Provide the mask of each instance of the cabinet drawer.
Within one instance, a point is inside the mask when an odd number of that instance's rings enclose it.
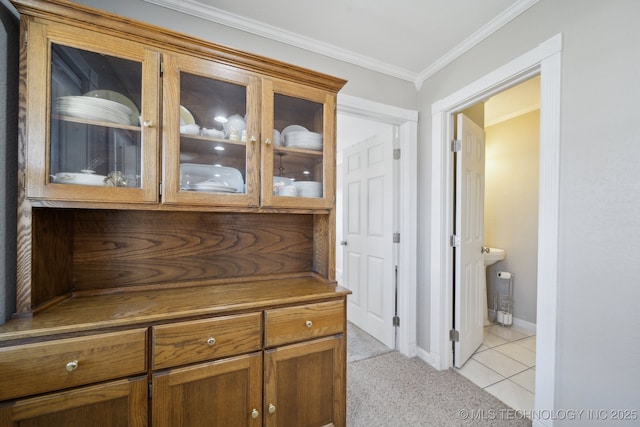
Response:
[[[0,348],[0,400],[8,399],[88,384],[142,373],[146,372],[146,328],[127,331],[110,333],[2,348]]]
[[[316,337],[325,336],[342,333],[345,327],[345,314],[343,301],[333,301],[270,310],[265,311],[265,347],[270,347],[287,343],[296,342]]]
[[[153,369],[160,369],[255,351],[261,349],[261,335],[262,329],[260,312],[248,314],[229,316],[157,326],[153,326],[153,358],[152,363]]]

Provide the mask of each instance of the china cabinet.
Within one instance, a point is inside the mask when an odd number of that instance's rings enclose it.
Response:
[[[201,40],[62,0],[11,0],[21,14],[21,77],[20,81],[17,311],[13,319],[0,327],[0,427],[19,425],[149,425],[344,426],[346,410],[346,290],[335,283],[335,102],[343,80]]]

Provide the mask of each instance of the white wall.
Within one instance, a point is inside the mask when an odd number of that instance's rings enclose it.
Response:
[[[536,323],[538,228],[538,192],[540,129],[539,110],[490,126],[485,129],[485,158],[486,163],[485,174],[484,245],[505,249],[506,253],[505,259],[487,267],[487,282],[489,307],[493,308],[495,294],[502,295],[507,294],[509,281],[497,278],[497,271],[512,272],[513,296],[513,318],[527,322],[527,326]]]
[[[561,32],[564,37],[562,72],[559,251],[556,409],[640,409],[640,309],[640,261],[640,167],[640,122],[637,118],[640,95],[640,32],[637,22],[640,11],[640,2],[633,0],[615,0],[610,2],[575,0],[542,0],[536,5],[427,81],[420,91],[419,165],[431,165],[428,137],[431,133],[431,105]],[[419,260],[429,260],[429,170],[423,166],[419,171],[419,218],[426,219],[419,224]],[[419,347],[429,349],[429,265],[421,264],[418,271],[419,305],[423,309],[418,326]],[[637,421],[615,425],[637,425]],[[559,419],[555,425],[569,424]]]

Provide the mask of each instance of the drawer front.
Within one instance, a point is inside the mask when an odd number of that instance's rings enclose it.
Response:
[[[153,369],[160,369],[251,352],[261,349],[261,340],[262,332],[261,313],[249,313],[251,314],[238,315],[155,326],[152,333],[153,341],[153,353],[152,365]]]
[[[0,348],[0,400],[9,399],[103,381],[142,373],[146,372],[146,356],[147,328],[128,331],[110,333],[2,348]]]
[[[345,328],[345,314],[343,301],[333,301],[271,310],[265,311],[265,347],[271,347],[283,344],[296,342],[317,337],[342,333]]]

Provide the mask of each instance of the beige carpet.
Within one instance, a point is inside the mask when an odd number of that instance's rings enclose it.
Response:
[[[531,426],[531,422],[512,410],[496,398],[451,369],[443,371],[438,371],[419,358],[408,358],[398,352],[390,350],[377,341],[351,325],[348,331],[347,398],[347,427],[356,427],[491,426]]]

